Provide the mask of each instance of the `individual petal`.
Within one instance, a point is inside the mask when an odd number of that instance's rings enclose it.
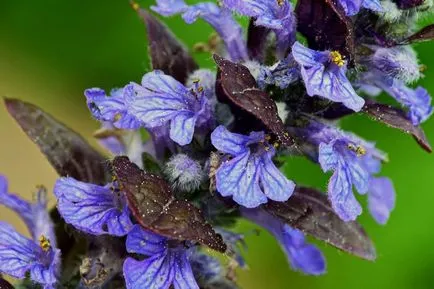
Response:
[[[417,125],[427,120],[431,116],[433,112],[433,108],[431,105],[431,97],[426,89],[418,86],[414,92],[416,102],[409,106],[409,116],[413,124],[413,125]]]
[[[278,219],[261,208],[255,209],[241,209],[242,216],[252,221],[268,230],[279,242],[286,255],[291,266],[295,270],[299,270],[307,274],[318,275],[325,273],[325,261],[321,252],[314,246],[306,243],[305,238],[302,232],[290,227]]]
[[[282,202],[288,200],[294,191],[295,187],[294,183],[286,178],[276,167],[271,158],[275,153],[268,152],[263,154],[261,158],[261,168],[260,179],[262,188],[264,193],[269,199]]]
[[[182,146],[189,144],[193,138],[194,130],[197,118],[191,113],[179,113],[171,120],[170,129],[170,138],[175,142]]]
[[[129,217],[129,212],[124,200],[120,196],[116,196],[114,192],[107,186],[104,187],[78,181],[70,177],[64,177],[57,180],[54,188],[54,192],[58,200],[57,206],[60,213],[67,223],[71,224],[78,229],[87,233],[98,235],[105,234],[120,236],[126,235],[132,227],[132,223]]]
[[[415,90],[407,87],[404,83],[398,80],[395,80],[391,83],[385,81],[377,82],[383,89],[400,103],[408,108],[409,112],[408,113],[413,125],[418,125],[426,120],[430,117],[433,112],[433,108],[431,105],[431,97],[425,89],[421,87],[416,88]]]
[[[186,252],[184,249],[183,251],[174,253],[175,254],[174,258],[174,262],[175,276],[173,281],[174,289],[200,289],[193,274],[192,268]]]
[[[228,53],[233,61],[244,60],[248,60],[248,55],[245,40],[244,42],[243,31],[241,27],[234,19],[229,9],[218,7],[215,3],[209,2],[204,3],[200,3],[189,7],[183,15],[183,19],[189,24],[195,22],[199,17],[202,18],[212,26],[220,36],[224,42]]]
[[[141,288],[158,289],[168,289],[172,283],[175,276],[174,261],[171,254],[166,250],[159,254],[154,255],[151,257],[142,261],[137,261],[132,258],[127,258],[124,263],[123,270],[127,289],[137,289]]]
[[[350,82],[345,75],[343,68],[327,69],[323,66],[316,66],[311,68],[303,68],[302,66],[301,73],[302,77],[306,85],[307,93],[311,96],[317,95],[335,102],[341,102],[347,107],[357,112],[361,110],[365,102],[355,91]]]
[[[325,273],[326,266],[324,257],[322,253],[316,246],[309,244],[305,241],[305,236],[301,231],[294,229],[287,225],[283,225],[281,239],[280,237],[281,244],[288,258],[288,260],[294,270],[299,270],[306,274],[313,275],[320,275]]]
[[[112,122],[115,127],[126,129],[138,129],[142,124],[132,115],[127,112],[127,101],[131,98],[133,91],[132,85],[127,85],[125,88],[113,90],[111,96],[107,96],[103,90],[98,88],[93,88],[85,90],[85,95],[87,99],[87,103],[90,111],[95,118],[101,121],[105,121]]]
[[[267,202],[267,198],[263,193],[259,185],[259,159],[251,156],[249,151],[244,152],[246,153],[241,154],[233,159],[222,164],[217,171],[216,176],[216,187],[218,192],[223,196],[233,196],[234,201],[243,206],[249,208],[253,208]]]
[[[8,185],[6,177],[0,175],[0,204],[5,206],[17,213],[25,223],[32,234],[34,227],[31,206],[29,202],[14,194],[8,193]]]
[[[29,271],[38,259],[37,254],[42,254],[42,249],[37,246],[32,240],[28,239],[15,231],[15,229],[8,224],[0,221],[0,272],[16,278],[24,278],[27,271]]]
[[[296,41],[292,47],[292,55],[296,62],[300,65],[304,67],[314,67],[319,65],[317,64],[322,64],[328,61],[328,57],[329,57],[327,52],[316,51],[308,48],[304,46],[300,43]]]
[[[369,189],[368,200],[368,207],[371,214],[374,218],[379,224],[386,224],[389,218],[391,212],[395,206],[395,191],[392,183],[389,178],[382,177],[380,178],[371,178]]]
[[[198,94],[189,90],[176,80],[160,71],[153,71],[145,75],[142,80],[142,86],[135,84],[134,87],[137,95],[135,99],[129,102],[129,112],[144,123],[147,128],[154,128],[164,126],[171,120],[171,124],[170,137],[182,146],[191,142],[197,119],[199,125],[205,125],[212,117],[206,97],[203,91]]]
[[[345,12],[347,16],[351,16],[356,15],[359,11],[362,5],[363,0],[339,0],[339,1]]]
[[[152,256],[161,253],[167,249],[167,240],[166,238],[148,231],[146,231],[139,226],[140,225],[135,225],[132,230],[128,233],[126,243],[126,248],[129,253],[135,253],[142,254],[146,256]]]
[[[245,153],[247,149],[247,146],[251,143],[256,143],[264,140],[265,136],[263,132],[253,132],[248,136],[243,135],[229,132],[223,125],[220,125],[212,132],[211,137],[211,141],[214,147],[216,147],[219,151],[230,154],[234,156]]]
[[[351,221],[355,220],[357,216],[361,214],[362,210],[360,205],[354,196],[352,189],[351,177],[347,170],[343,168],[338,167],[335,171],[330,179],[328,186],[328,197],[331,203],[334,210],[339,216],[342,220],[347,221]]]
[[[157,13],[158,13],[164,16],[170,16],[184,12],[188,7],[184,1],[185,0],[156,0],[156,6],[151,6],[150,8]]]
[[[334,149],[335,141],[332,141],[328,143],[323,143],[323,142],[319,144],[319,148],[318,161],[321,166],[321,167],[324,172],[329,171],[335,169],[338,165],[339,156]]]
[[[50,265],[47,269],[47,266],[40,263],[33,265],[30,271],[30,276],[32,280],[41,284],[45,284],[44,289],[51,288],[57,288],[53,286],[57,281],[59,277],[60,266],[61,260],[61,253],[59,249],[54,249],[44,253],[51,259]]]

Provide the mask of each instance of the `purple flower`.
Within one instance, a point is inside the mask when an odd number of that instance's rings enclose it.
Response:
[[[278,53],[281,57],[285,57],[288,50],[291,47],[295,40],[296,28],[296,21],[290,1],[286,0],[279,1],[261,0],[223,0],[223,4],[227,7],[243,15],[256,18],[255,25],[262,26],[272,29],[276,33],[277,47]]]
[[[13,227],[6,223],[0,221],[0,274],[6,274],[19,279],[25,278],[27,272],[30,272],[30,277],[32,281],[42,284],[44,289],[54,289],[57,282],[60,271],[60,251],[56,246],[56,240],[52,222],[47,211],[46,191],[41,187],[37,193],[37,201],[34,203],[30,203],[13,194],[8,192],[7,179],[0,175],[0,204],[1,204],[15,211],[23,220],[26,224],[31,234],[32,239],[27,238],[16,231]]]
[[[248,58],[247,49],[244,41],[242,28],[233,18],[231,13],[228,9],[222,8],[211,2],[207,2],[189,6],[182,0],[173,0],[169,1],[165,0],[156,0],[157,6],[151,6],[152,10],[164,16],[170,16],[181,13],[184,20],[189,24],[195,22],[198,18],[202,18],[212,26],[217,32],[225,43],[227,51],[233,61],[245,60]]]
[[[205,91],[197,82],[191,90],[169,76],[160,71],[154,71],[144,75],[142,81],[141,85],[134,84],[134,89],[136,96],[130,101],[127,112],[143,123],[148,128],[152,130],[167,126],[170,122],[170,138],[175,142],[182,146],[188,144],[192,141],[194,132],[196,127],[203,130],[211,127],[213,123],[213,118],[208,99],[205,95]]]
[[[335,102],[341,102],[347,107],[355,111],[360,111],[364,104],[364,99],[357,95],[350,82],[345,75],[347,69],[346,62],[342,56],[338,51],[316,51],[305,47],[296,41],[292,48],[292,54],[295,60],[301,67],[301,75],[304,81],[308,95],[311,96],[317,95]]]
[[[123,270],[127,289],[144,288],[153,288],[158,289],[169,288],[172,284],[175,289],[192,289],[199,288],[193,274],[189,258],[190,250],[186,248],[184,244],[179,242],[171,241],[163,237],[150,232],[144,231],[140,226],[136,225],[127,236],[126,246],[129,253],[141,254],[149,257],[142,261],[138,261],[130,257],[125,260]]]
[[[69,177],[64,177],[57,180],[54,188],[54,192],[58,200],[57,207],[60,213],[67,223],[84,232],[96,235],[108,234],[116,236],[123,236],[127,234],[133,226],[129,216],[129,211],[123,195],[110,184],[103,186],[81,182]]]
[[[277,169],[272,160],[275,153],[274,147],[269,145],[263,132],[253,132],[248,136],[229,132],[224,126],[220,126],[215,129],[211,135],[212,144],[220,151],[230,155],[232,159],[226,161],[219,167],[216,173],[216,184],[217,190],[223,197],[233,196],[234,201],[243,206],[249,208],[253,208],[267,202],[268,198],[275,201],[286,201],[292,194],[296,185],[289,180]]]
[[[381,12],[384,10],[383,9],[379,0],[339,0],[340,3],[344,9],[347,16],[352,16],[357,14],[360,10],[363,7],[367,9],[372,10],[377,12]]]
[[[141,126],[140,122],[127,112],[127,104],[134,96],[133,85],[128,85],[124,87],[125,88],[112,90],[111,96],[107,96],[103,89],[97,88],[93,88],[85,90],[85,95],[87,99],[87,104],[92,114],[97,120],[111,122],[115,127],[123,129],[137,129]]]
[[[334,171],[328,185],[328,196],[335,212],[339,215],[342,220],[347,221],[355,220],[357,216],[361,214],[362,208],[354,196],[353,191],[353,186],[361,194],[365,194],[369,192],[368,197],[371,204],[370,210],[375,219],[379,220],[378,216],[380,211],[383,213],[386,207],[390,212],[393,208],[391,202],[393,189],[387,191],[379,191],[371,186],[379,183],[373,176],[381,170],[381,160],[385,160],[388,158],[380,151],[375,149],[374,145],[363,140],[354,135],[342,132],[335,128],[327,126],[317,122],[312,121],[309,127],[302,133],[308,142],[318,146],[318,161],[324,171]],[[385,216],[380,221],[386,221]]]
[[[365,74],[361,87],[366,88],[366,84],[372,86],[377,87],[386,92],[402,105],[408,109],[408,116],[412,123],[416,126],[427,120],[433,114],[433,108],[431,104],[431,97],[427,91],[422,87],[418,87],[414,89],[407,87],[404,82],[398,79],[394,79],[387,76],[377,70],[375,70]]]
[[[288,225],[283,223],[279,220],[261,209],[242,209],[242,216],[248,219],[268,230],[277,240],[287,256],[289,263],[294,270],[303,272],[303,273],[311,275],[320,275],[325,273],[325,259],[320,250],[313,245],[306,243],[304,234],[299,230],[292,228]]]

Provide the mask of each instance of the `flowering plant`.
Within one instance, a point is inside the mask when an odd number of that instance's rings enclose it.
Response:
[[[157,0],[150,10],[163,16],[181,15],[188,24],[201,18],[211,25],[219,35],[206,44],[197,45],[196,49],[211,53],[215,64],[214,70],[200,68],[185,48],[156,17],[133,2],[133,7],[146,24],[152,70],[143,76],[141,83],[130,83],[107,94],[100,88],[88,88],[84,93],[91,114],[102,126],[94,135],[113,156],[105,157],[90,146],[77,134],[34,105],[14,99],[5,98],[6,108],[30,138],[36,143],[59,174],[54,190],[58,206],[47,212],[46,190],[40,186],[33,204],[8,191],[7,179],[0,175],[0,203],[18,213],[28,227],[31,239],[19,234],[7,223],[0,223],[0,272],[22,280],[18,288],[166,288],[185,289],[238,288],[234,269],[247,267],[243,257],[244,235],[230,230],[239,217],[250,220],[271,233],[280,244],[292,269],[311,275],[325,274],[326,262],[320,250],[305,239],[308,235],[365,260],[375,260],[376,254],[372,242],[356,220],[363,211],[352,189],[368,198],[368,211],[378,223],[385,225],[395,205],[395,194],[392,182],[379,174],[387,156],[372,143],[338,128],[338,120],[352,114],[363,114],[413,136],[424,150],[431,152],[431,147],[420,126],[432,113],[431,99],[426,89],[408,86],[422,77],[422,71],[411,43],[434,39],[434,24],[416,31],[416,16],[431,9],[431,0],[299,0],[295,6],[289,0],[223,0],[218,5],[212,2],[189,5],[182,0]],[[303,155],[319,165],[324,172],[333,171],[326,193],[296,183],[278,169],[281,161],[287,155]],[[234,12],[251,18],[245,41],[242,28],[233,17]],[[379,103],[375,97],[383,91],[404,108]],[[220,262],[210,250],[221,253],[225,262]],[[0,288],[14,288],[0,278]]]

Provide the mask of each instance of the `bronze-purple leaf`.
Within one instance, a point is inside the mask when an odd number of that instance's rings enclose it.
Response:
[[[339,249],[351,254],[367,260],[375,260],[376,256],[375,249],[371,241],[362,227],[356,221],[348,222],[343,222],[334,211],[330,205],[326,195],[314,189],[310,188],[297,187],[296,190],[289,200],[285,202],[281,202],[269,201],[264,207],[268,212],[277,217],[289,225],[302,231]]]
[[[352,62],[354,51],[354,35],[352,21],[346,16],[344,11],[337,0],[299,0],[295,10],[297,17],[298,26],[298,31],[306,37],[310,47],[317,50],[336,50],[342,53]]]
[[[401,44],[410,44],[415,42],[419,42],[433,40],[434,38],[434,23],[423,28],[414,34],[410,36],[400,43]]]
[[[391,127],[396,128],[406,133],[411,134],[422,148],[428,152],[432,152],[432,149],[427,138],[426,137],[424,132],[421,127],[412,125],[412,123],[401,109],[395,108],[389,105],[377,103],[373,101],[368,101],[363,108],[363,112],[371,116],[376,120],[386,124]]]
[[[277,106],[269,94],[261,90],[257,87],[256,80],[251,74],[248,68],[240,64],[234,63],[214,54],[214,58],[219,70],[216,86],[220,89],[219,94],[223,94],[227,98],[229,102],[242,110],[261,122],[277,139],[281,143],[286,146],[292,146],[294,142],[287,132],[283,123],[278,114]]]
[[[226,252],[226,245],[223,241],[222,237],[214,231],[210,224],[206,222],[200,210],[186,200],[179,200],[175,198],[167,182],[159,176],[145,172],[132,162],[125,156],[115,157],[112,163],[113,173],[121,189],[126,195],[129,207],[137,222],[144,228],[166,237],[182,241],[186,240],[198,242],[220,252]]]
[[[255,19],[251,18],[248,28],[247,45],[249,57],[258,61],[263,62],[264,59],[266,46],[267,42],[267,38],[271,30],[265,27],[261,26],[255,25]]]
[[[0,277],[0,289],[14,289],[14,286],[9,283],[9,282],[4,279]]]
[[[39,148],[60,176],[70,176],[80,181],[98,184],[105,184],[108,179],[106,172],[106,159],[86,142],[81,136],[69,128],[35,105],[16,99],[4,98],[5,104],[8,111],[32,141],[37,144]]]
[[[166,74],[170,75],[183,84],[187,79],[188,75],[198,68],[198,66],[185,48],[176,38],[166,26],[144,9],[138,9],[138,13],[145,23],[147,30],[147,36],[153,70],[161,70]]]
[[[423,4],[425,0],[393,0],[397,5],[399,9],[403,10],[410,9],[414,8]]]

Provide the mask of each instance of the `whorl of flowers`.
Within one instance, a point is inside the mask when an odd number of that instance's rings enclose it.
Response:
[[[38,283],[44,288],[151,288],[155,289],[238,288],[232,271],[235,264],[241,268],[247,267],[242,255],[246,236],[229,230],[238,218],[245,218],[261,226],[276,238],[287,257],[291,268],[305,274],[317,275],[326,273],[326,262],[320,250],[305,239],[307,234],[352,254],[372,261],[376,256],[374,246],[356,220],[363,210],[354,193],[366,195],[370,214],[380,224],[386,223],[395,205],[395,192],[391,180],[380,175],[382,164],[388,161],[387,155],[370,142],[339,128],[336,120],[352,114],[362,114],[412,135],[423,149],[431,152],[431,148],[420,126],[432,113],[431,98],[425,89],[411,85],[422,77],[422,69],[411,43],[434,39],[434,25],[415,31],[416,15],[430,9],[431,1],[401,0],[298,0],[295,6],[288,0],[226,0],[189,5],[182,0],[156,0],[150,10],[165,17],[180,15],[189,25],[200,18],[211,25],[219,35],[200,47],[203,52],[211,52],[215,63],[214,67],[200,68],[184,47],[161,21],[135,3],[131,4],[146,24],[152,70],[144,74],[140,83],[131,82],[108,93],[99,88],[86,89],[84,93],[91,114],[102,126],[94,135],[112,155],[111,159],[94,150],[78,135],[35,106],[13,99],[4,99],[9,112],[38,146],[61,176],[54,185],[57,207],[49,216],[46,209],[45,190],[39,189],[36,202],[30,203],[9,192],[6,179],[0,176],[0,203],[16,211],[27,225],[32,237],[27,239],[5,223],[0,224],[0,273],[24,280],[22,284]],[[279,168],[282,160],[290,162],[293,154],[304,155],[327,172],[332,172],[325,194],[291,180],[291,173],[284,174]],[[246,40],[243,28],[233,17],[234,13],[251,18]],[[383,92],[397,101],[393,106],[379,103],[375,97]],[[202,249],[207,248],[223,253],[228,262],[221,263]]]

